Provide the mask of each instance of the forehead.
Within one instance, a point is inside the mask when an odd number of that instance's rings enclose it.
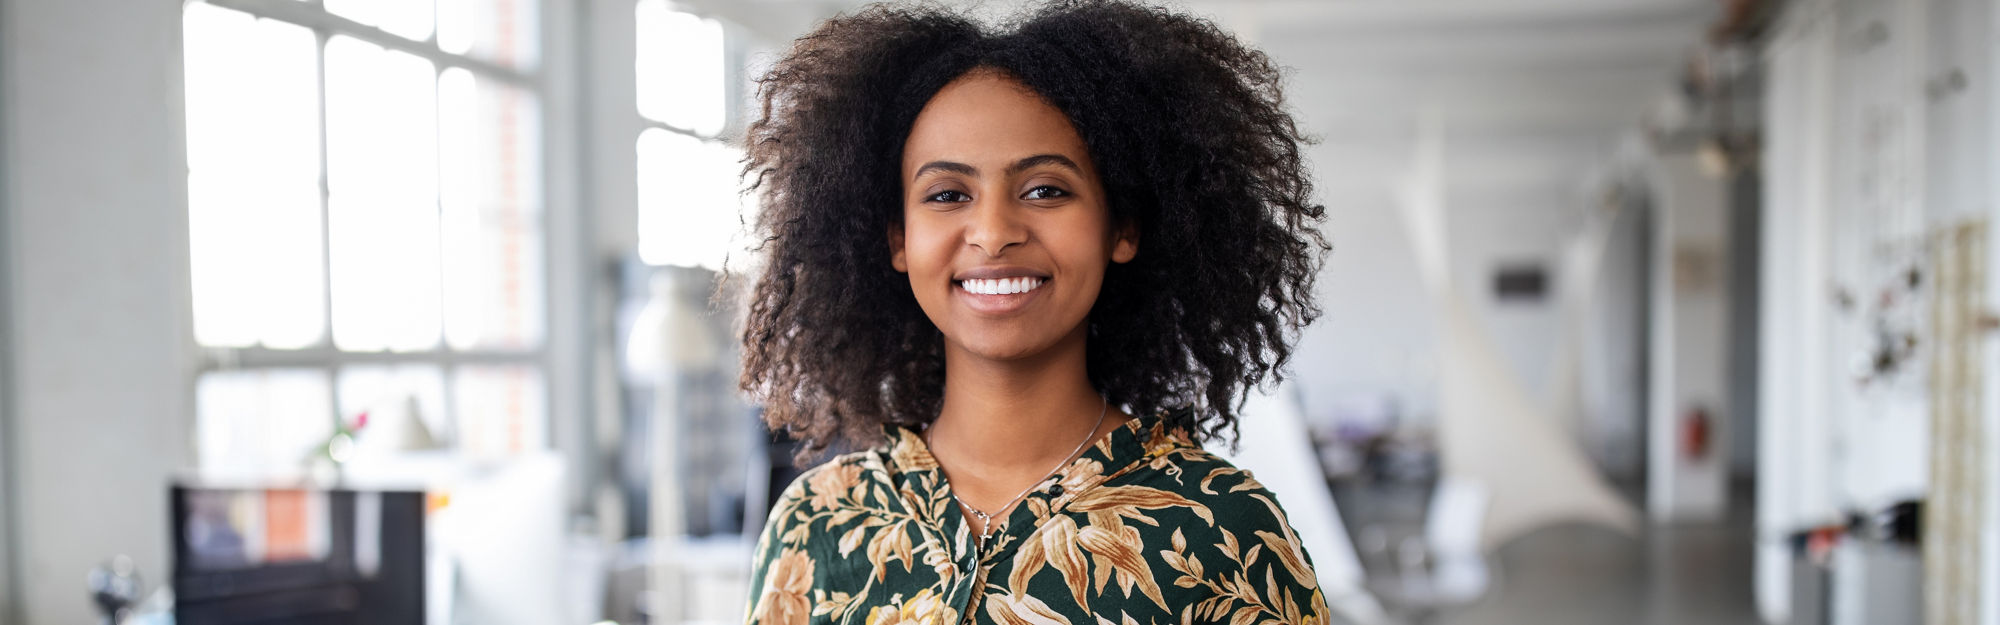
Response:
[[[1024,157],[1045,154],[1061,154],[1080,164],[1087,163],[1087,149],[1068,118],[1039,95],[1014,79],[992,71],[975,71],[959,78],[939,90],[920,112],[904,145],[903,172],[907,175],[926,162],[945,160],[971,165],[982,171],[1002,167]]]

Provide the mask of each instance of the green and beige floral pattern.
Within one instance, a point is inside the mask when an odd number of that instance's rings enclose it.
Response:
[[[1019,504],[983,552],[956,508],[942,474],[917,433],[893,429],[889,447],[844,455],[812,470],[788,488],[774,508],[758,546],[747,622],[752,625],[956,625],[963,622],[1003,625],[1058,625],[1325,624],[1327,611],[1308,559],[1275,498],[1247,473],[1200,449],[1183,431],[1166,427],[1158,416],[1136,418],[1098,442]]]

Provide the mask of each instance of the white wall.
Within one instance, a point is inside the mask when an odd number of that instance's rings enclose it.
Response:
[[[1316,285],[1324,316],[1301,334],[1292,366],[1308,418],[1322,418],[1339,402],[1368,393],[1390,393],[1406,403],[1403,407],[1427,416],[1435,410],[1436,341],[1430,305],[1403,228],[1385,187],[1379,195],[1356,195],[1327,199],[1329,216],[1324,229],[1333,249]]]
[[[8,358],[0,358],[0,623],[18,622],[14,569],[16,565],[13,548],[15,538],[12,519],[18,510],[13,504],[13,477],[16,473],[11,464],[10,432],[13,422],[12,393],[8,387],[11,380]],[[0,354],[11,354],[11,263],[5,250],[0,250]],[[9,241],[8,212],[6,201],[5,161],[0,159],[0,242]],[[0,146],[5,146],[4,136],[0,136]],[[0,147],[0,156],[4,156],[4,148]]]
[[[1903,3],[1828,0],[1793,2],[1773,40],[1766,109],[1768,149],[1764,239],[1764,387],[1760,389],[1758,600],[1766,616],[1783,619],[1792,589],[1784,534],[1837,518],[1842,510],[1866,510],[1927,492],[1932,451],[1926,394],[1914,383],[1910,389],[1859,388],[1850,364],[1871,344],[1865,313],[1841,312],[1827,303],[1827,284],[1869,293],[1882,283],[1882,273],[1909,260],[1895,254],[1928,231],[1972,216],[2000,219],[1994,148],[2000,140],[2000,105],[1992,96],[1999,25],[1991,0],[1931,0]],[[1866,589],[1839,597],[1835,622],[1872,622],[1861,615],[1910,602],[1911,597],[1888,595],[1881,580],[1897,572],[1850,565],[1835,581],[1837,589]],[[2000,551],[1991,541],[2000,530],[1988,517],[1982,623],[2000,623]],[[1989,441],[1999,441],[2000,347],[1986,343],[1986,419]],[[1988,490],[1987,515],[2000,515],[2000,491]],[[1958,88],[1942,80],[1955,70],[1966,79]],[[1884,37],[1855,36],[1877,27]],[[1989,446],[1988,467],[2000,466]]]
[[[1988,151],[1985,166],[1973,172],[1990,182],[1985,191],[1989,224],[2000,224],[2000,185],[1990,183],[2000,176],[2000,133],[2000,92],[1990,86],[2000,73],[2000,41],[1992,35],[2000,32],[2000,9],[1987,3],[1985,67],[1968,74],[1986,84],[1984,110]],[[1989,521],[1982,536],[1984,550],[1981,573],[1986,583],[1982,595],[1996,600],[1985,601],[1979,621],[1983,625],[2000,625],[2000,480],[1987,480],[1985,513]],[[1987,475],[2000,475],[2000,341],[1988,340],[1981,360],[1987,373],[1982,393],[1986,400],[1983,422],[1986,429]],[[1992,252],[2000,249],[2000,228],[1989,225],[1987,276],[2000,276],[2000,255]],[[1988,288],[1988,310],[2000,310],[2000,288]]]
[[[12,258],[8,248],[0,246],[0,623],[14,623],[20,620],[14,583],[16,562],[14,551],[13,517],[18,509],[13,504],[13,478],[17,471],[12,467],[11,435],[14,413],[10,385],[12,380],[10,359],[3,356],[12,353]],[[4,125],[0,125],[0,245],[10,241],[11,213],[8,194],[7,139]],[[0,3],[0,36],[4,36],[10,22],[4,3]],[[5,84],[6,68],[0,63],[0,86]],[[0,89],[0,111],[6,108],[4,89]]]
[[[188,456],[193,352],[187,323],[185,168],[180,136],[179,0],[10,0],[0,6],[0,132],[5,135],[6,195],[12,225],[0,245],[11,257],[13,346],[9,351],[16,413],[8,474],[15,482],[18,581],[25,625],[91,622],[95,618],[84,593],[83,576],[92,566],[115,554],[130,554],[150,586],[167,579],[167,477]]]
[[[1316,285],[1325,315],[1303,333],[1292,365],[1309,417],[1322,417],[1339,402],[1370,393],[1392,393],[1418,424],[1430,425],[1436,411],[1437,342],[1431,303],[1419,275],[1404,229],[1385,190],[1379,195],[1354,192],[1327,198],[1329,217],[1324,229],[1334,248]],[[1461,188],[1448,194],[1451,266],[1455,283],[1468,299],[1479,322],[1491,332],[1509,366],[1533,398],[1543,398],[1556,345],[1565,337],[1554,290],[1561,243],[1579,229],[1574,199],[1556,189],[1477,190]],[[1491,292],[1492,271],[1501,263],[1539,262],[1549,270],[1549,297],[1536,303],[1497,302]]]
[[[1827,283],[1823,245],[1828,223],[1825,181],[1831,172],[1829,139],[1835,29],[1829,20],[1806,19],[1803,2],[1791,9],[1775,30],[1768,51],[1765,109],[1766,137],[1761,259],[1760,353],[1756,584],[1755,591],[1760,614],[1770,623],[1791,619],[1793,557],[1787,535],[1836,514],[1830,485],[1832,432],[1823,422],[1831,395],[1825,324],[1824,291],[1815,286]]]
[[[1702,171],[1691,154],[1661,156],[1654,179],[1658,197],[1652,253],[1652,281],[1648,427],[1648,512],[1656,520],[1718,521],[1726,510],[1730,427],[1731,423],[1729,293],[1731,274],[1729,205],[1722,177]],[[1693,457],[1683,454],[1682,429],[1690,411],[1706,411],[1708,443],[1705,454]]]
[[[1501,355],[1530,397],[1547,402],[1556,350],[1569,339],[1558,290],[1563,246],[1583,229],[1576,199],[1560,188],[1457,189],[1447,194],[1449,231],[1447,238],[1455,284],[1477,319],[1490,332]],[[1540,300],[1501,300],[1492,292],[1495,273],[1502,266],[1537,265],[1546,271],[1545,294]]]
[[[1651,208],[1635,197],[1622,200],[1623,206],[1610,227],[1598,271],[1595,294],[1581,322],[1587,324],[1579,362],[1582,413],[1579,433],[1593,458],[1613,479],[1636,480],[1642,473],[1647,451],[1644,447],[1646,372],[1646,292],[1648,285]]]
[[[1432,313],[1390,191],[1409,170],[1418,118],[1433,118],[1445,128],[1446,195],[1454,281],[1469,294],[1478,323],[1494,332],[1502,357],[1536,400],[1547,397],[1555,348],[1569,332],[1562,327],[1558,267],[1562,241],[1582,230],[1583,184],[1613,163],[1610,154],[1622,135],[1635,127],[1654,95],[1667,89],[1689,42],[1695,41],[1708,3],[1637,2],[1611,7],[1552,9],[1568,19],[1546,20],[1524,14],[1486,23],[1471,8],[1399,3],[1352,7],[1337,3],[1267,12],[1257,29],[1258,45],[1289,71],[1286,94],[1303,128],[1323,141],[1309,150],[1319,193],[1330,214],[1324,230],[1334,246],[1317,284],[1325,315],[1302,335],[1292,367],[1310,419],[1325,419],[1341,399],[1368,394],[1391,394],[1418,424],[1428,424],[1436,410],[1437,345]],[[1542,261],[1550,269],[1550,298],[1542,303],[1495,303],[1489,291],[1495,262]],[[1601,463],[1639,436],[1636,411],[1589,410],[1577,429]],[[1585,335],[1585,367],[1615,359],[1619,349],[1597,349],[1620,328]],[[1598,312],[1621,309],[1606,299],[1632,303],[1636,294],[1600,285]],[[1586,377],[1586,395],[1609,396],[1610,376]],[[1199,6],[1225,15],[1234,11],[1218,2]],[[1496,15],[1521,7],[1495,3]]]
[[[1417,270],[1413,253],[1385,183],[1380,189],[1336,187],[1325,194],[1329,215],[1324,230],[1333,248],[1316,285],[1324,315],[1303,333],[1291,366],[1309,418],[1324,418],[1342,402],[1370,394],[1392,394],[1416,425],[1434,426],[1437,390],[1437,339],[1433,308]],[[1532,398],[1546,398],[1557,347],[1570,335],[1563,322],[1559,289],[1561,247],[1582,229],[1580,198],[1561,185],[1459,184],[1447,194],[1452,273],[1480,325],[1491,331],[1505,361]],[[1636,405],[1622,408],[1608,388],[1624,389],[1626,401],[1634,397],[1637,381],[1590,368],[1621,361],[1636,369],[1638,356],[1638,292],[1631,288],[1638,266],[1632,249],[1612,248],[1604,256],[1620,270],[1601,272],[1597,305],[1589,313],[1623,316],[1593,318],[1594,333],[1586,337],[1584,357],[1587,410],[1577,430],[1600,463],[1618,458],[1618,449],[1637,444],[1639,421]],[[1537,262],[1548,270],[1548,297],[1538,302],[1498,302],[1491,293],[1493,272],[1500,264]],[[1323,158],[1315,159],[1324,178],[1337,177]],[[1619,462],[1637,462],[1634,448]]]

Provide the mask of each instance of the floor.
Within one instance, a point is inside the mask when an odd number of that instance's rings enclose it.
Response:
[[[1394,546],[1420,534],[1426,491],[1418,487],[1335,486],[1336,499],[1356,539],[1373,586],[1397,620],[1414,625],[1592,625],[1615,624],[1672,625],[1759,625],[1752,599],[1750,501],[1744,497],[1731,519],[1718,523],[1653,527],[1637,538],[1588,525],[1553,526],[1505,545],[1487,561],[1492,580],[1488,592],[1467,604],[1431,608],[1397,598],[1402,582]]]

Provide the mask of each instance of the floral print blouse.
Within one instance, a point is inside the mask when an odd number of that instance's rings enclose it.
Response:
[[[916,432],[893,427],[887,448],[846,454],[809,471],[787,489],[773,509],[756,550],[748,625],[954,625],[965,623],[1007,625],[1326,624],[1327,609],[1306,553],[1273,495],[1247,473],[1200,449],[1183,430],[1170,428],[1156,415],[1131,419],[1028,494],[981,550],[973,530],[963,519],[936,461]]]

